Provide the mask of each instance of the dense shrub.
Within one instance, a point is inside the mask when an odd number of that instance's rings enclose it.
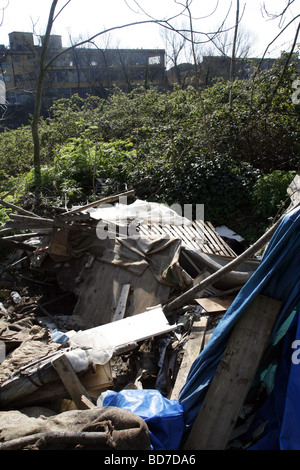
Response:
[[[292,102],[292,83],[295,78],[295,72],[292,66],[282,70],[278,64],[271,71],[258,73],[254,80],[237,80],[232,84],[220,79],[202,92],[191,87],[184,90],[177,88],[163,94],[155,89],[137,89],[127,94],[117,90],[105,100],[97,97],[80,98],[76,95],[69,99],[58,100],[52,107],[48,118],[41,118],[40,125],[42,180],[42,194],[58,203],[82,203],[97,197],[97,179],[106,180],[106,193],[122,190],[127,186],[135,189],[137,197],[174,204],[205,204],[205,218],[215,224],[225,224],[251,239],[256,237],[277,213],[286,195],[286,189],[299,166],[300,135],[299,130],[299,110]],[[33,150],[30,125],[13,130],[3,130],[0,134],[1,194],[13,188],[15,199],[25,192],[33,190],[32,161]],[[232,107],[228,103],[230,89],[233,97]]]

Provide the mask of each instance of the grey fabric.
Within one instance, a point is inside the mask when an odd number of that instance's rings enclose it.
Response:
[[[42,434],[47,433],[58,433],[71,432],[76,433],[91,432],[108,433],[109,448],[116,450],[150,450],[150,440],[148,427],[143,419],[130,411],[115,407],[98,407],[88,410],[71,410],[55,415],[51,410],[32,407],[21,410],[4,411],[0,413],[0,442],[4,443],[18,439],[35,435],[39,439]],[[62,438],[58,448],[63,448],[63,433]],[[47,448],[47,444],[44,444],[43,449]]]

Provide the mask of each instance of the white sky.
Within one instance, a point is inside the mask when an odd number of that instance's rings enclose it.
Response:
[[[80,38],[85,39],[104,29],[144,20],[145,16],[131,11],[124,0],[72,0],[56,19],[51,33],[62,35],[64,47],[69,44],[69,35],[74,42]],[[8,45],[8,33],[16,31],[36,32],[38,36],[44,33],[52,0],[0,0],[0,7],[5,7],[3,20],[0,29],[0,44]],[[241,10],[245,7],[244,15],[242,21],[243,26],[253,34],[255,42],[251,56],[260,57],[269,43],[280,31],[282,27],[277,20],[264,19],[261,12],[261,7],[264,2],[270,13],[278,13],[287,5],[287,0],[240,0]],[[130,48],[166,48],[158,26],[144,24],[116,30],[111,33],[109,40],[109,47]],[[194,28],[200,31],[210,32],[219,26],[222,22],[231,4],[227,25],[234,26],[236,0],[219,0],[219,6],[217,1],[194,0],[192,4],[192,13],[197,20],[194,20]],[[140,0],[140,5],[155,18],[161,19],[173,16],[180,12],[181,7],[172,0]],[[298,18],[276,42],[268,51],[267,57],[279,57],[281,50],[289,50],[295,35]],[[300,0],[295,0],[284,20],[283,27],[295,16],[300,14]],[[102,36],[97,41],[98,47],[105,47],[107,40]],[[56,12],[65,4],[67,0],[59,0]],[[127,0],[127,4],[136,10],[135,0]],[[182,26],[184,18],[176,19],[175,24]],[[213,16],[206,17],[218,6]]]

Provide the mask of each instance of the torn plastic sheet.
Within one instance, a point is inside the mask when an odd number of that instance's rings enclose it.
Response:
[[[86,210],[93,219],[99,220],[125,226],[132,221],[137,224],[160,223],[174,225],[192,225],[192,220],[191,218],[180,215],[181,208],[178,204],[170,207],[164,204],[144,201],[140,200],[137,200],[133,203],[128,205],[126,204],[118,203],[114,206],[110,205],[103,205],[102,207],[92,208]]]

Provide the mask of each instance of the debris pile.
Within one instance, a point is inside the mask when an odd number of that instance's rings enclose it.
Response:
[[[13,253],[3,263],[0,284],[0,355],[0,449],[53,448],[150,449],[150,443],[147,426],[137,415],[125,410],[99,406],[99,397],[107,390],[156,390],[169,400],[177,400],[194,360],[205,347],[216,325],[230,306],[237,294],[259,266],[260,259],[253,256],[238,256],[210,224],[201,220],[188,220],[163,205],[137,200],[131,204],[114,203],[134,194],[127,192],[58,214],[53,218],[45,218],[6,203],[14,211],[1,231],[0,248]]]

